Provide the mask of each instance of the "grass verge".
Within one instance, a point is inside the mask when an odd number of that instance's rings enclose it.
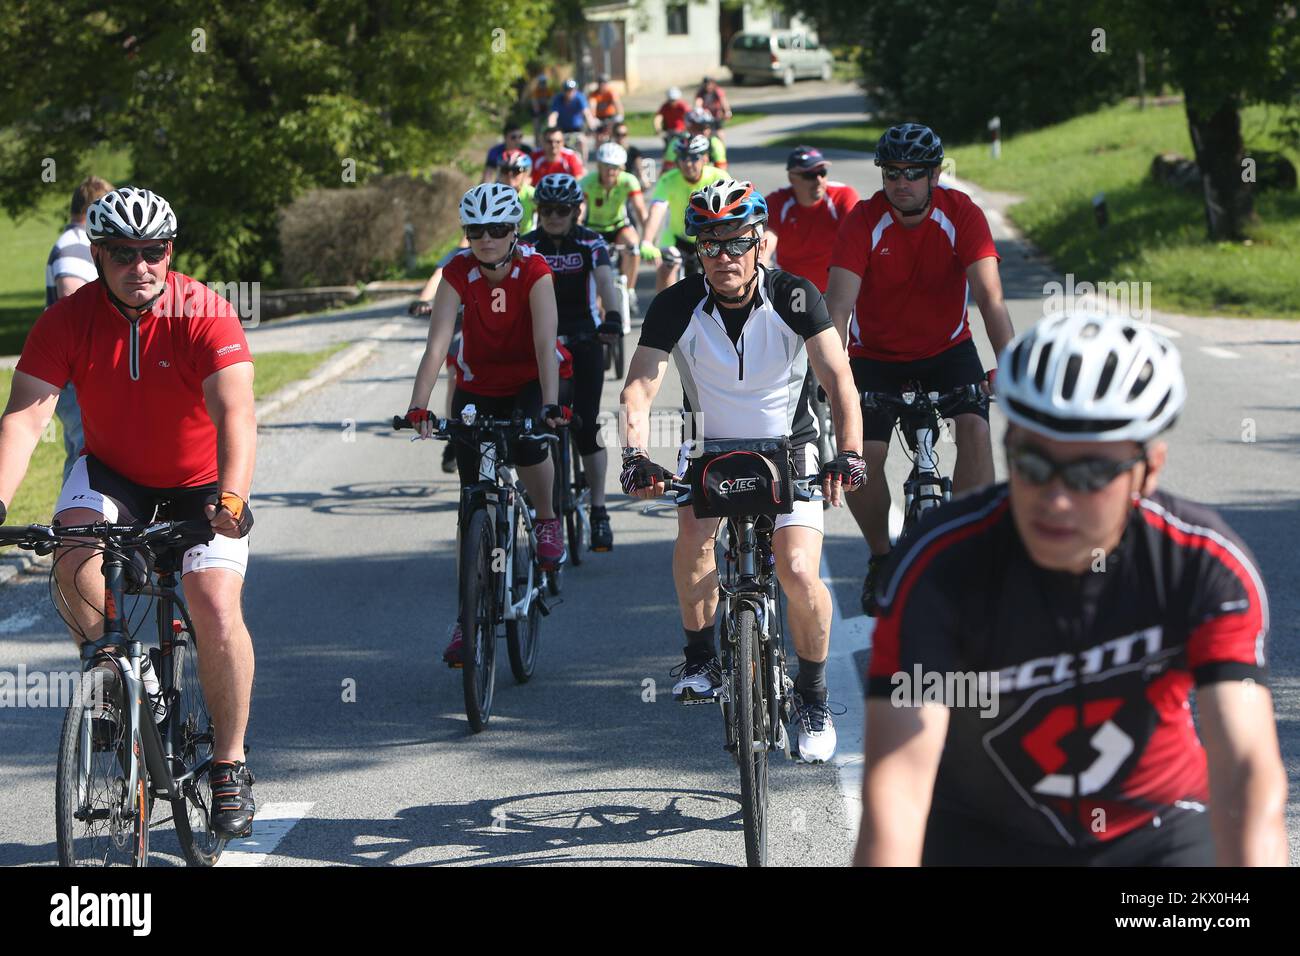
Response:
[[[1300,317],[1300,193],[1267,191],[1255,193],[1259,225],[1250,230],[1250,244],[1209,242],[1205,237],[1205,213],[1200,191],[1184,192],[1154,184],[1148,176],[1152,157],[1164,150],[1194,156],[1182,104],[1139,108],[1125,102],[1057,125],[1005,139],[1000,161],[991,159],[987,145],[952,148],[956,176],[990,189],[1017,194],[1024,198],[1009,211],[1015,222],[1061,272],[1074,274],[1077,282],[1151,282],[1151,306],[1170,311],[1241,316]],[[1242,128],[1247,150],[1278,150],[1272,135],[1277,126],[1278,110],[1257,105],[1242,111]],[[1104,191],[1110,220],[1104,232],[1096,226],[1091,198]],[[1300,155],[1288,153],[1288,159],[1300,166]]]
[[[867,123],[857,123],[819,128],[811,128],[786,134],[766,142],[764,146],[770,148],[791,148],[801,145],[811,145],[821,149],[835,149],[850,150],[871,153],[886,127]]]

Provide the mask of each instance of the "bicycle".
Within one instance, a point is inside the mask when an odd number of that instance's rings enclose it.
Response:
[[[614,244],[609,247],[611,268],[614,273],[618,297],[618,309],[622,319],[622,333],[613,344],[605,346],[605,370],[613,369],[616,380],[621,381],[625,374],[625,352],[624,339],[631,331],[631,318],[635,293],[629,286],[626,275],[620,269],[622,254],[629,254],[639,257],[640,251],[638,247],[624,244]]]
[[[822,386],[817,385],[814,391],[812,409],[817,421],[819,463],[825,464],[836,456],[836,441],[829,400]],[[823,510],[830,509],[830,501],[823,501]],[[811,368],[808,373],[815,380]]]
[[[553,503],[557,516],[562,516],[565,526],[569,563],[576,567],[581,565],[591,542],[591,529],[590,516],[591,492],[580,455],[574,453],[573,430],[582,428],[581,420],[575,413],[567,428],[559,430],[556,446],[556,464]],[[566,346],[588,342],[599,337],[593,332],[577,335],[560,335],[558,340]],[[548,590],[555,597],[562,591],[563,566],[548,575]],[[572,379],[560,379],[560,404],[572,405]]]
[[[780,750],[790,757],[789,735],[785,727],[795,720],[794,683],[785,670],[787,651],[784,630],[784,601],[775,570],[776,561],[772,549],[775,516],[769,513],[726,518],[726,534],[718,580],[721,618],[720,639],[721,686],[717,695],[688,703],[720,703],[722,710],[726,750],[732,753],[740,770],[740,794],[747,866],[766,866],[768,837],[768,754]],[[815,501],[817,474],[790,481],[794,500]],[[676,494],[678,507],[692,501],[692,485],[679,480],[666,482],[666,493]],[[744,448],[743,442],[727,442],[729,447]]]
[[[939,472],[936,438],[942,427],[941,421],[964,403],[975,400],[981,408],[986,408],[989,400],[977,384],[960,386],[946,393],[924,391],[918,383],[911,383],[898,395],[882,392],[861,392],[863,411],[886,410],[899,414],[898,427],[910,451],[913,466],[904,484],[904,533],[920,520],[926,513],[951,499],[952,480]]]
[[[460,420],[437,418],[433,436],[478,449],[479,480],[462,488],[457,520],[458,590],[463,651],[462,678],[466,716],[473,732],[482,732],[490,720],[495,688],[496,642],[503,624],[512,674],[518,684],[526,683],[534,676],[540,643],[540,617],[551,613],[543,598],[545,572],[540,567],[533,534],[535,518],[515,469],[507,460],[507,446],[511,441],[556,442],[557,435],[533,432],[535,423],[517,413],[511,418],[479,417],[473,405],[466,405]],[[413,427],[403,416],[393,416],[392,426],[396,431]]]
[[[207,775],[213,759],[214,730],[199,681],[194,630],[177,581],[181,549],[212,540],[211,524],[202,520],[143,524],[36,525],[0,529],[0,543],[47,555],[58,549],[89,549],[101,552],[105,599],[103,637],[81,644],[82,681],[62,723],[56,775],[56,829],[59,865],[147,865],[152,811],[155,799],[168,799],[183,855],[189,866],[213,866],[227,843],[211,827],[212,794]],[[147,650],[137,636],[145,615],[132,625],[133,611],[123,616],[128,595],[154,602],[158,647]],[[159,686],[152,693],[143,672],[147,661]]]

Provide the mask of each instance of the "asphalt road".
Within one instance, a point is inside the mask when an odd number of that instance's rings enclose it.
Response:
[[[517,687],[502,662],[493,723],[483,735],[467,731],[458,674],[438,661],[454,611],[454,531],[456,483],[437,469],[438,443],[413,443],[383,423],[404,409],[426,330],[391,307],[266,326],[252,333],[253,349],[319,348],[322,342],[377,337],[371,360],[262,421],[254,504],[258,518],[244,603],[259,655],[248,759],[258,777],[259,829],[227,862],[264,865],[481,864],[608,864],[733,865],[744,862],[737,780],[716,709],[674,705],[669,675],[682,643],[670,576],[672,509],[650,509],[621,496],[609,475],[616,549],[567,574],[564,601],[542,624],[543,650],[534,681]],[[1166,487],[1217,506],[1255,551],[1270,590],[1272,681],[1291,789],[1288,820],[1293,862],[1300,858],[1300,701],[1296,636],[1300,489],[1294,476],[1300,445],[1300,335],[1293,324],[1240,321],[1224,323],[1157,315],[1152,318],[1177,334],[1192,388],[1187,410],[1173,434]],[[830,674],[833,696],[845,704],[839,763],[816,767],[773,763],[771,863],[841,865],[849,860],[856,824],[854,798],[861,742],[859,666],[870,623],[854,612],[866,555],[847,510],[828,512],[825,571],[838,606]],[[48,864],[55,860],[53,778],[61,711],[53,706],[2,710],[0,742],[0,864]],[[767,190],[784,182],[784,151],[761,148],[763,140],[789,130],[837,124],[861,116],[861,95],[846,85],[819,84],[815,97],[797,86],[792,101],[766,100],[767,119],[729,131],[731,169]],[[44,576],[27,575],[0,590],[0,672],[70,671],[77,661],[49,605]],[[1056,278],[992,216],[1014,323],[1021,328],[1040,316],[1044,283]],[[836,176],[869,195],[880,178],[865,155],[828,151]],[[159,863],[179,863],[169,825],[154,834]],[[888,465],[893,487],[900,486],[907,463],[896,447]],[[672,372],[659,405],[675,408],[681,393]],[[668,464],[676,447],[665,435],[655,451]],[[619,384],[609,381],[603,402],[612,415]],[[987,365],[992,361],[977,317],[976,336]],[[639,282],[644,303],[653,289],[648,269]]]

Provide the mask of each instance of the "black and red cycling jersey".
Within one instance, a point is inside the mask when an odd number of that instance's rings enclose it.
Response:
[[[1087,853],[1134,831],[1176,823],[1182,815],[1205,813],[1209,795],[1207,759],[1195,728],[1188,698],[1193,687],[1237,679],[1265,683],[1266,593],[1254,559],[1246,547],[1213,510],[1158,492],[1134,505],[1120,544],[1085,575],[1046,571],[1031,561],[1014,526],[1006,484],[998,484],[934,510],[898,544],[876,594],[881,608],[868,675],[868,697],[898,697],[899,689],[927,682],[938,692],[937,675],[985,674],[996,706],[946,698],[951,718],[935,785],[930,821],[959,819],[1025,847]],[[954,680],[947,688],[974,687]]]

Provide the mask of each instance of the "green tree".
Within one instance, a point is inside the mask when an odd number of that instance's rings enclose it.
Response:
[[[12,216],[30,209],[52,188],[68,193],[91,147],[103,141],[130,151],[133,183],[154,189],[173,202],[181,226],[180,267],[211,278],[272,279],[275,272],[277,212],[306,188],[340,186],[449,159],[461,149],[467,134],[495,123],[510,104],[511,86],[545,39],[552,18],[548,0],[482,0],[469,6],[452,0],[340,0],[324,4],[302,0],[160,0],[148,3],[27,0],[0,17],[0,58],[6,65],[0,101],[0,202]],[[57,181],[41,178],[48,157],[56,160]]]
[[[1240,115],[1242,106],[1262,102],[1293,106],[1300,104],[1300,15],[1293,0],[1146,0],[1138,5],[1115,0],[1112,11],[1136,49],[1166,50],[1173,78],[1183,91],[1186,116],[1204,188],[1207,235],[1214,240],[1243,239],[1247,227],[1255,221],[1253,180],[1248,176]]]

